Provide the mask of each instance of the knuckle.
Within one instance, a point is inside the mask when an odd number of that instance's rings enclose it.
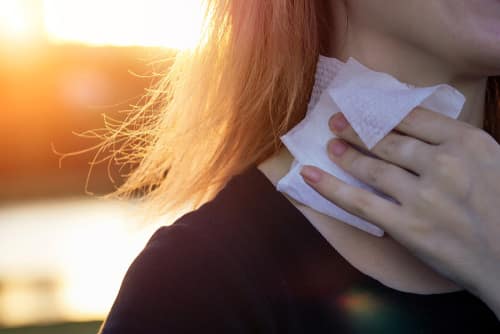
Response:
[[[479,129],[475,128],[471,128],[464,132],[466,133],[462,136],[462,141],[467,145],[472,145],[472,147],[477,147],[477,145],[481,143],[484,139],[483,138],[483,131]]]
[[[458,199],[465,199],[469,196],[473,186],[472,178],[470,177],[466,166],[458,156],[444,152],[436,154],[433,158],[434,167],[439,176],[442,180],[454,194]]]
[[[359,216],[360,217],[367,217],[371,207],[371,202],[364,196],[360,195],[356,195],[354,196],[353,197],[353,203],[350,207],[350,211],[355,215]]]
[[[367,169],[366,174],[366,178],[368,182],[375,185],[379,183],[383,178],[387,171],[387,168],[381,163],[374,161]]]
[[[441,175],[447,176],[451,176],[457,172],[457,167],[459,164],[458,157],[455,156],[448,152],[443,151],[436,154],[432,157],[432,161],[434,169]]]
[[[458,141],[461,147],[466,149],[475,150],[480,149],[482,145],[490,140],[489,136],[486,132],[481,129],[476,128],[471,126],[471,127],[466,128],[460,136],[458,136]]]
[[[430,205],[431,206],[436,204],[439,199],[439,194],[438,190],[434,187],[430,186],[423,186],[418,188],[417,187],[416,193],[417,199],[421,209],[428,209]]]
[[[356,152],[352,157],[349,162],[346,162],[350,171],[359,176],[359,172],[365,170],[366,166],[365,165],[366,160],[362,158],[364,157]]]
[[[415,139],[407,137],[403,137],[403,138],[400,143],[399,152],[399,156],[404,160],[408,162],[408,161],[412,161],[414,157],[414,155],[418,154],[422,151],[421,142]]]
[[[394,152],[400,151],[401,143],[402,145],[401,139],[399,135],[391,134],[384,139],[374,148],[374,152],[383,158],[387,158],[391,156]]]
[[[416,221],[412,221],[409,223],[407,225],[409,229],[412,233],[413,235],[422,237],[425,236],[431,235],[433,230],[432,226],[425,221],[421,220],[414,220]]]
[[[391,158],[396,156],[405,161],[409,161],[414,153],[418,152],[419,146],[418,148],[419,142],[412,138],[401,135],[395,134],[390,134],[379,143],[374,149],[374,153],[376,154],[385,160],[390,160]]]
[[[470,128],[465,129],[465,132],[462,132],[460,136],[457,136],[456,141],[449,144],[449,146],[459,154],[463,154],[465,152],[472,154],[477,158],[479,158],[484,161],[491,162],[497,159],[500,152],[497,141],[487,132],[481,129],[470,126]]]

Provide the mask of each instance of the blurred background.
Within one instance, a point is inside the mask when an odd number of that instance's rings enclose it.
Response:
[[[103,163],[90,167],[96,151],[89,151],[61,158],[57,153],[79,152],[97,144],[99,139],[78,134],[104,127],[104,117],[121,120],[131,105],[140,104],[141,97],[155,79],[156,66],[169,66],[164,60],[179,50],[194,47],[199,37],[202,11],[198,0],[0,0],[0,333],[96,333],[115,297],[126,269],[158,226],[142,226],[135,214],[133,202],[104,200],[97,197],[114,190],[122,181],[117,167]],[[169,223],[166,218],[157,225]]]

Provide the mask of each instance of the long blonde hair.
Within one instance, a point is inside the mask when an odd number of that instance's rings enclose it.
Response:
[[[103,145],[112,148],[118,163],[136,166],[121,186],[107,197],[129,198],[137,195],[146,206],[145,211],[156,216],[188,206],[187,210],[196,208],[213,197],[230,178],[253,164],[258,164],[281,148],[280,137],[303,118],[314,81],[315,68],[320,46],[319,21],[323,1],[295,0],[250,1],[246,0],[205,0],[206,12],[203,37],[197,48],[177,53],[165,76],[150,91],[144,104],[134,110],[123,123],[110,127]],[[498,76],[489,80],[487,98],[488,102],[485,123],[489,129],[496,129],[498,106]]]

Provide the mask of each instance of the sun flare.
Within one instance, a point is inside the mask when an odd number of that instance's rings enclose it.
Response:
[[[37,16],[36,9],[32,0],[31,1],[23,0],[2,0],[0,3],[0,33],[4,38],[6,37],[11,40],[16,40],[21,41],[33,37],[36,33]]]
[[[83,43],[91,45],[105,45],[128,46],[132,45],[168,47],[178,49],[191,48],[198,42],[201,28],[202,12],[200,0],[108,0],[104,1],[100,0],[71,1],[65,0],[43,0],[43,15],[46,32],[50,40],[57,43],[72,42]]]

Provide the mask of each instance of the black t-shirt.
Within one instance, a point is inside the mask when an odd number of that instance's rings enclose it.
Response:
[[[401,292],[387,287],[353,267],[331,246],[297,208],[292,205],[254,165],[242,173],[233,177],[213,200],[186,214],[169,226],[159,228],[129,268],[116,299],[102,330],[103,334],[149,333],[441,333],[500,333],[500,323],[490,309],[481,301],[466,291],[429,295],[421,295]]]

